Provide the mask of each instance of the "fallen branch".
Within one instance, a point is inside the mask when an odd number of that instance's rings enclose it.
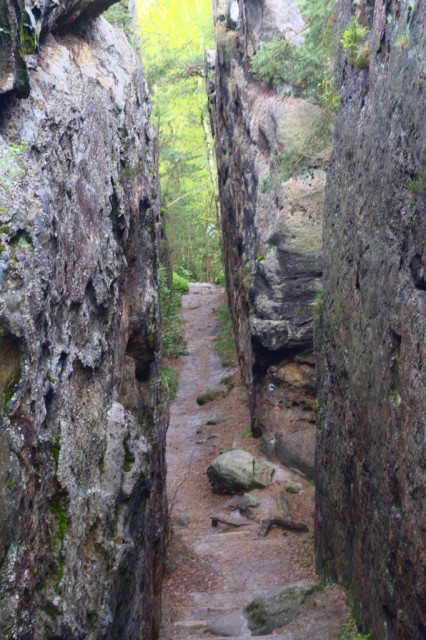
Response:
[[[222,519],[218,517],[212,515],[211,519],[211,523],[213,527],[217,527],[219,523],[237,528],[245,526],[251,526],[251,522],[245,523],[236,523]]]
[[[259,536],[265,537],[268,533],[272,526],[278,526],[287,530],[298,532],[309,532],[309,529],[306,524],[293,521],[291,518],[279,517],[272,518],[262,519],[261,525],[258,532]]]

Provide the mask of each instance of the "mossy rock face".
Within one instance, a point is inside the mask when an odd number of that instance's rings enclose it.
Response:
[[[15,91],[20,97],[26,97],[30,90],[27,68],[24,58],[25,54],[34,53],[37,45],[35,33],[25,12],[22,14],[17,3],[12,0],[6,0],[0,16],[0,49],[1,53],[0,58],[0,94]]]

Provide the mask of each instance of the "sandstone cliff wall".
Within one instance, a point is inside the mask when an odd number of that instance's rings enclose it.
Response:
[[[344,105],[337,122],[334,155],[328,182],[325,224],[325,302],[320,335],[320,411],[317,454],[317,550],[319,571],[327,578],[336,579],[349,586],[357,614],[376,639],[419,640],[426,637],[426,459],[425,436],[426,395],[425,360],[426,313],[425,246],[426,169],[425,100],[426,2],[356,2],[355,10],[360,22],[368,27],[371,54],[364,69],[351,65],[340,48],[336,74]],[[352,1],[340,0],[337,29],[341,35],[352,16]]]
[[[208,88],[218,164],[223,237],[223,252],[226,269],[227,287],[236,336],[239,361],[249,392],[253,433],[263,436],[263,446],[271,457],[276,456],[285,464],[313,476],[315,439],[315,374],[313,354],[313,307],[316,294],[321,288],[322,258],[322,223],[325,177],[323,160],[283,182],[277,155],[294,147],[302,141],[319,112],[318,106],[292,96],[292,87],[269,88],[254,79],[250,71],[250,60],[262,43],[287,33],[299,32],[305,26],[295,1],[258,0],[254,2],[216,1],[215,14],[217,53],[208,55]]]
[[[63,36],[44,34],[38,46],[38,56],[26,56],[31,93],[21,101],[9,92],[1,103],[0,130],[0,357],[0,638],[7,640],[155,638],[158,624],[165,503],[163,494],[165,421],[161,408],[159,360],[158,255],[159,203],[154,134],[149,124],[150,101],[138,58],[123,35],[102,19],[86,19],[106,3],[64,2],[33,5],[34,30],[39,34],[55,25],[67,24],[79,14],[87,17]]]

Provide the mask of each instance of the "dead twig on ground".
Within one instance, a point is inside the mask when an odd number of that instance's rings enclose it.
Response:
[[[309,532],[309,529],[306,524],[293,521],[291,518],[279,517],[271,517],[273,518],[262,519],[258,534],[259,536],[264,537],[267,535],[272,526],[278,526],[287,530],[297,532]]]
[[[252,522],[244,523],[237,523],[230,521],[225,520],[216,516],[212,516],[211,519],[211,523],[213,527],[217,527],[219,523],[229,526],[233,527],[238,528],[245,526],[251,526]]]

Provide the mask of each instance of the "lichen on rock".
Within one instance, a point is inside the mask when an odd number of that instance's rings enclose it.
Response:
[[[52,25],[61,26],[100,10],[107,2],[42,2],[34,32],[44,40],[30,74],[31,93],[22,100],[10,93],[3,97],[0,130],[3,180],[0,189],[0,347],[1,351],[0,528],[0,637],[42,640],[53,638],[155,638],[159,624],[161,569],[165,517],[164,472],[165,418],[161,394],[158,281],[160,211],[155,139],[149,120],[151,105],[139,59],[123,35],[101,18],[79,21],[64,36],[47,34]]]

